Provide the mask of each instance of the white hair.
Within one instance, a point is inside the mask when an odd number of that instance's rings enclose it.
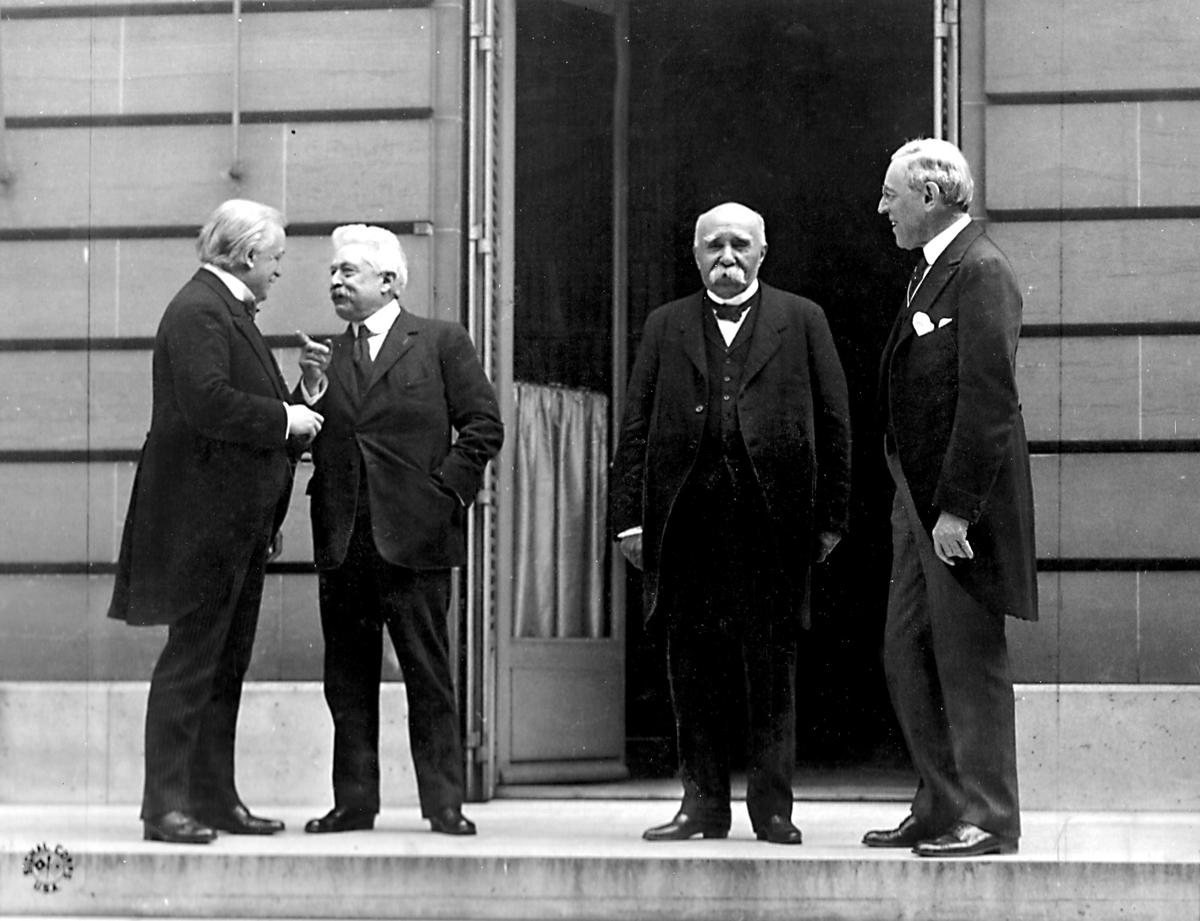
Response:
[[[284,220],[280,212],[274,208],[257,202],[241,199],[232,199],[224,202],[215,209],[201,230],[197,240],[197,250],[200,260],[227,269],[239,269],[249,265],[251,253],[259,249],[263,239],[272,228],[283,231]]]
[[[911,189],[920,189],[929,181],[937,185],[946,204],[964,211],[968,210],[973,199],[974,185],[969,165],[958,146],[944,140],[929,138],[918,138],[903,145],[891,157],[891,161],[904,160],[905,175]]]
[[[335,251],[349,245],[361,246],[365,251],[363,261],[379,272],[393,275],[397,289],[405,288],[408,278],[407,260],[397,235],[382,227],[363,224],[341,225],[333,230],[331,239]]]
[[[701,223],[707,218],[715,215],[719,212],[727,212],[729,216],[738,221],[750,225],[758,243],[766,246],[765,221],[761,214],[746,206],[736,202],[725,202],[710,209],[698,216],[694,227],[693,243],[694,247],[701,243],[699,232]]]

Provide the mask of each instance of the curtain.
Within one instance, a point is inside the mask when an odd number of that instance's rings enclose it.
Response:
[[[515,481],[515,539],[514,636],[528,638],[605,638],[611,635],[607,608],[606,558],[609,550],[606,529],[608,442],[608,396],[590,391],[517,382],[515,386],[516,418]]]

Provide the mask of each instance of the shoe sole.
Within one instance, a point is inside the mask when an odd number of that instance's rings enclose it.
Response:
[[[368,823],[347,825],[335,828],[331,828],[319,827],[313,828],[306,826],[304,830],[306,834],[326,834],[368,830],[373,830],[373,822]]]
[[[259,836],[268,836],[283,832],[286,829],[273,829],[253,830],[244,828],[232,827],[228,827],[220,825],[209,825],[213,828],[220,832],[236,835]]]
[[[643,833],[643,840],[654,842],[671,841],[683,841],[692,839],[698,837],[705,839],[726,839],[728,836],[728,830],[719,831],[713,830],[686,835],[668,836],[650,836]]]
[[[984,856],[1004,856],[1016,854],[1018,850],[1018,846],[1014,844],[1002,844],[978,849],[970,849],[943,851],[923,851],[918,847],[912,848],[912,853],[922,858],[966,858]]]
[[[865,847],[884,849],[911,849],[915,848],[919,841],[900,842],[891,843],[879,842],[871,842],[864,839],[862,843]]]
[[[165,843],[176,844],[208,844],[216,839],[216,835],[209,837],[186,838],[169,836],[159,832],[153,832],[149,830],[144,830],[143,840]]]

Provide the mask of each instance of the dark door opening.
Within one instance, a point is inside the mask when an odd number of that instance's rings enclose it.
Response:
[[[920,0],[880,0],[866,5],[834,0],[636,0],[631,13],[632,88],[629,163],[629,355],[633,356],[645,317],[654,307],[700,286],[690,250],[694,216],[722,200],[739,200],[764,214],[769,244],[763,280],[817,300],[827,312],[850,385],[854,431],[854,491],[851,533],[813,580],[813,628],[802,641],[798,677],[798,756],[804,767],[904,768],[906,760],[887,696],[879,654],[890,561],[888,517],[892,487],[881,457],[882,436],[875,415],[876,366],[911,260],[896,249],[885,222],[874,210],[889,154],[906,139],[930,132],[932,124],[932,10]],[[516,295],[515,369],[519,378],[609,389],[609,210],[606,118],[611,118],[611,45],[597,25],[603,14],[551,0],[525,0],[518,4]],[[633,776],[668,776],[675,771],[674,734],[660,633],[642,626],[639,583],[631,576],[626,613],[626,755]]]

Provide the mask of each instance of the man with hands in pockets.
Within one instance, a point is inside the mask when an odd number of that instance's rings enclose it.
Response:
[[[380,807],[378,737],[382,632],[386,626],[399,658],[409,705],[409,730],[422,814],[436,833],[474,835],[475,825],[463,816],[464,776],[461,730],[452,681],[447,621],[452,568],[466,563],[466,520],[487,465],[502,446],[503,432],[496,397],[465,329],[460,324],[418,317],[402,307],[398,298],[407,281],[407,264],[397,236],[381,227],[350,225],[335,229],[329,289],[336,315],[350,324],[344,334],[322,344],[305,336],[297,398],[321,412],[326,423],[312,445],[314,471],[309,486],[323,638],[325,697],[334,722],[333,809],[305,825],[309,834],[371,829]]]

